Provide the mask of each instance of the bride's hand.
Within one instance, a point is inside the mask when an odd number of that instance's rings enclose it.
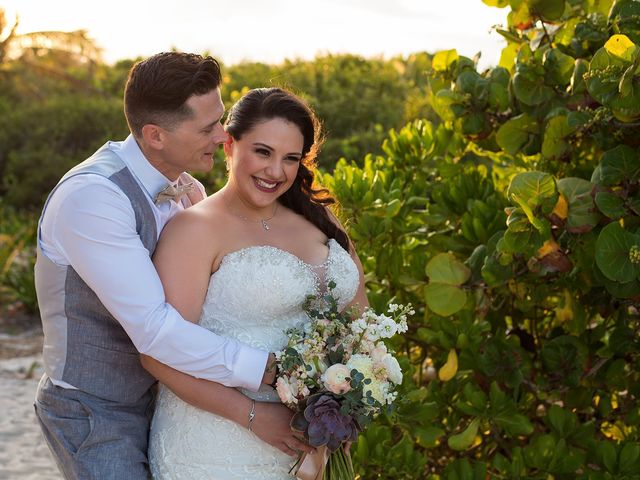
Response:
[[[302,452],[313,453],[316,449],[308,445],[300,433],[291,430],[290,423],[293,413],[290,409],[280,403],[256,402],[256,406],[255,417],[252,423],[252,431],[262,440],[288,455],[296,457]]]

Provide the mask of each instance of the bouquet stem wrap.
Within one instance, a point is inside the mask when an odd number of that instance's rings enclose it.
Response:
[[[330,455],[326,446],[318,447],[314,454],[304,454],[298,463],[293,472],[298,480],[323,480],[325,469]]]

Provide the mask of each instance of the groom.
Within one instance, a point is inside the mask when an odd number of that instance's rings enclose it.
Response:
[[[205,197],[204,187],[183,171],[207,171],[212,168],[214,152],[228,138],[221,124],[224,108],[220,94],[221,73],[217,61],[210,57],[175,52],[158,54],[134,65],[128,77],[124,98],[125,114],[131,133],[123,142],[107,142],[94,155],[65,174],[47,199],[39,224],[37,261],[35,269],[37,294],[44,330],[43,360],[46,373],[38,385],[35,407],[43,434],[64,476],[71,479],[146,479],[148,474],[146,452],[154,378],[140,366],[140,352],[187,374],[227,385],[257,390],[261,383],[272,383],[275,374],[266,366],[273,361],[272,355],[217,335],[183,319],[173,307],[165,302],[163,288],[151,260],[161,228],[180,210]]]

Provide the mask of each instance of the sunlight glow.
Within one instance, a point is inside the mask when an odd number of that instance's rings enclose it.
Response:
[[[7,21],[11,25],[19,14],[19,33],[47,30],[69,31],[85,29],[103,50],[104,60],[110,63],[123,59],[149,55],[172,48],[200,53],[207,52],[230,64],[245,60],[275,63],[285,59],[310,58],[322,53],[353,53],[368,57],[404,55],[420,51],[434,52],[438,50],[456,48],[460,54],[471,57],[481,50],[481,68],[497,64],[504,41],[490,27],[504,22],[507,11],[486,6],[481,0],[448,0],[444,2],[417,0],[281,0],[266,3],[260,0],[246,0],[206,2],[198,0],[184,0],[177,2],[114,0],[100,4],[77,0],[61,0],[57,2],[44,2],[33,0],[4,0],[2,7],[7,11]]]

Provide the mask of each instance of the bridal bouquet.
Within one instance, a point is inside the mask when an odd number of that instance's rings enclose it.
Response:
[[[386,314],[379,314],[368,308],[360,315],[353,308],[340,313],[337,301],[331,294],[336,283],[330,282],[328,294],[321,298],[309,297],[304,308],[311,320],[302,327],[287,330],[288,342],[284,350],[276,353],[278,369],[276,389],[281,401],[296,412],[292,420],[292,428],[302,432],[311,446],[326,447],[328,455],[326,465],[319,465],[307,478],[323,478],[323,470],[325,480],[353,480],[354,474],[351,459],[344,449],[344,443],[356,441],[358,434],[385,408],[390,409],[397,396],[396,388],[402,381],[402,372],[397,360],[383,341],[407,330],[407,316],[415,313],[411,306],[389,304]],[[293,467],[300,478],[306,463],[303,458]]]

